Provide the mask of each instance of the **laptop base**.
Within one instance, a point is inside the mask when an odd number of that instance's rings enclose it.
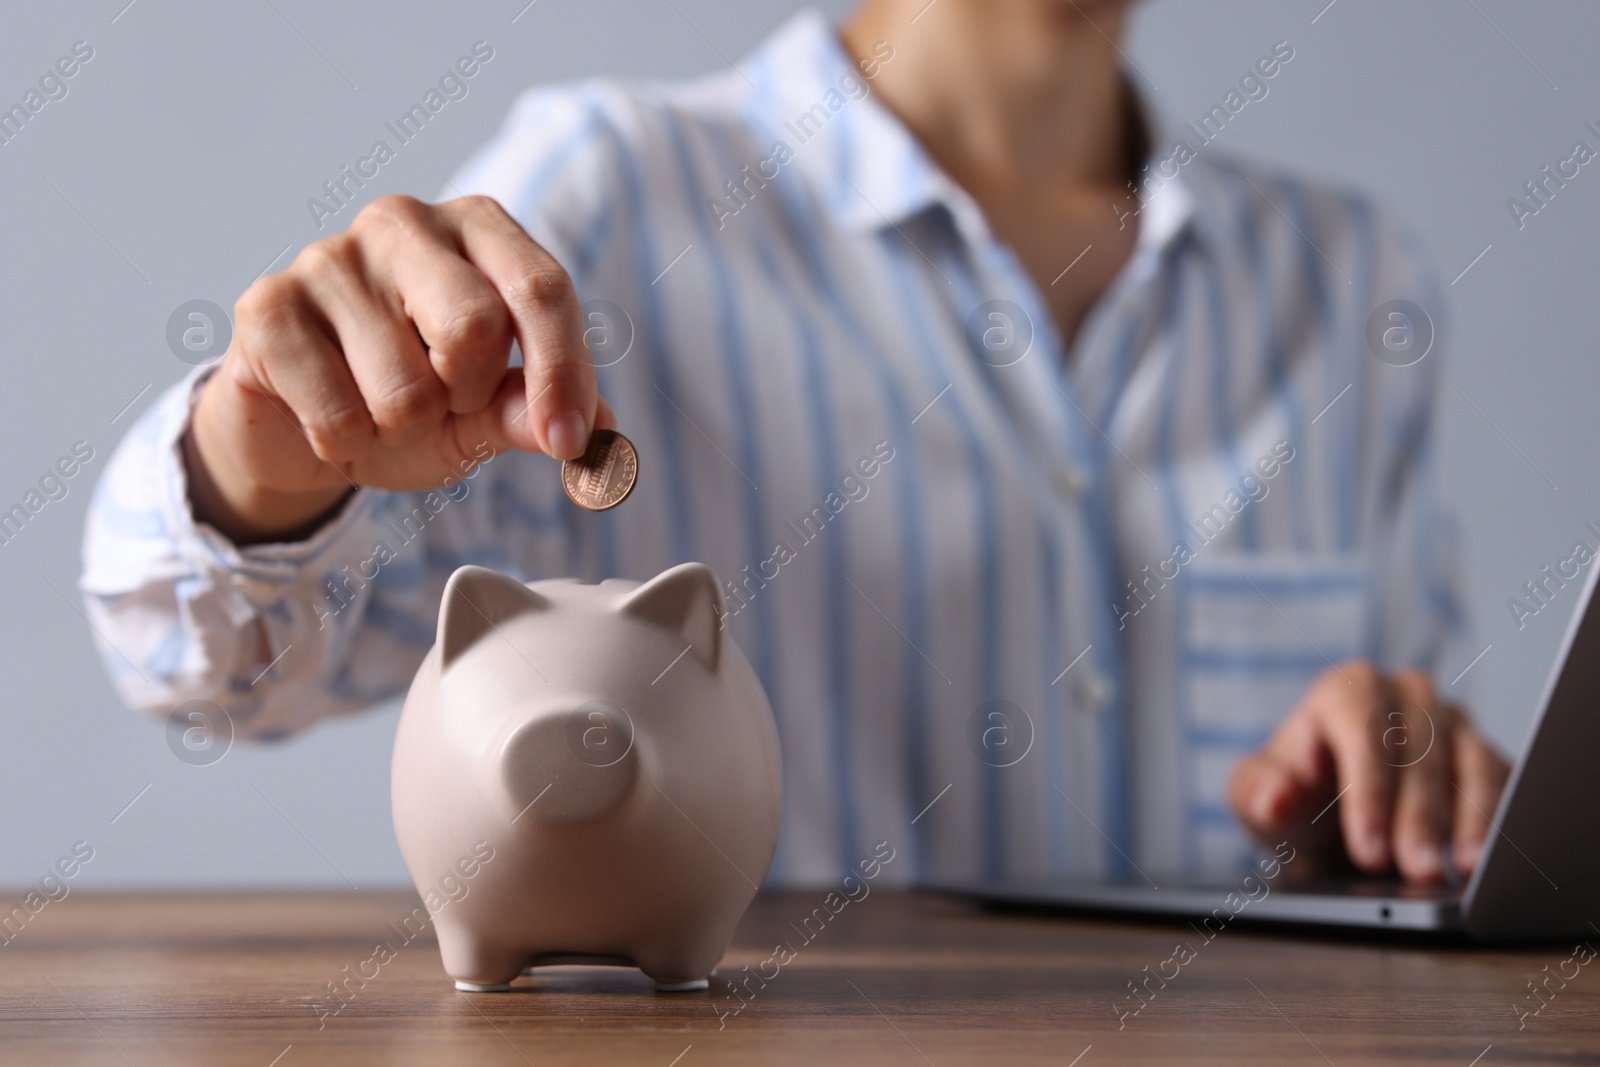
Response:
[[[1394,881],[1361,879],[1335,880],[1273,890],[1250,898],[1236,886],[1219,885],[1154,888],[1147,884],[1137,885],[1041,879],[1014,880],[941,885],[939,890],[998,906],[1031,909],[1113,912],[1139,917],[1158,916],[1209,923],[1211,930],[1237,921],[1456,934],[1461,930],[1461,889],[1453,886],[1410,886]]]

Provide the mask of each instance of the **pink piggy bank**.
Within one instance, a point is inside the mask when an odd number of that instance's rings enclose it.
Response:
[[[763,687],[720,623],[725,601],[709,567],[686,562],[643,584],[613,578],[596,585],[570,579],[524,584],[489,569],[465,565],[451,576],[444,592],[435,644],[415,675],[398,726],[392,769],[393,820],[407,868],[432,913],[445,971],[466,991],[503,990],[528,968],[550,962],[635,965],[665,990],[704,988],[772,860],[779,826],[780,760],[775,722]]]

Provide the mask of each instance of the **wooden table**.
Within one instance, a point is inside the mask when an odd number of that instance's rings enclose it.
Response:
[[[875,890],[804,941],[795,926],[824,899],[821,891],[764,894],[748,914],[718,975],[734,979],[761,967],[779,940],[798,950],[741,1008],[725,989],[669,996],[630,969],[563,968],[520,980],[508,994],[458,994],[442,973],[430,930],[375,965],[373,948],[417,902],[408,892],[75,894],[47,906],[0,951],[0,1064],[301,1066],[305,1064],[546,1065],[593,1063],[688,1067],[710,1064],[1057,1064],[1438,1064],[1453,1067],[1600,1062],[1600,966],[1571,964],[1572,946],[1498,951],[1361,942],[1229,928],[1205,944],[1188,926],[989,913],[952,898]],[[1561,971],[1577,977],[1550,980],[1547,1006],[1519,1022],[1514,1005],[1532,1009],[1527,979]],[[1147,967],[1177,977],[1147,981],[1153,996],[1137,1015],[1117,1016],[1135,1006],[1126,983],[1145,980]],[[326,984],[362,969],[372,976],[339,1006]],[[1169,962],[1180,939],[1195,949],[1188,963]]]

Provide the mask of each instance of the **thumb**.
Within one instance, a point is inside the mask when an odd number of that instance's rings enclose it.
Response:
[[[459,441],[483,442],[497,454],[509,450],[540,452],[545,450],[535,422],[536,405],[530,404],[526,398],[525,377],[522,367],[509,367],[493,400],[477,412],[452,415],[457,420],[456,437]],[[602,396],[598,398],[592,429],[615,429],[617,420]]]
[[[452,442],[463,458],[470,454],[477,455],[485,445],[495,454],[513,450],[535,452],[543,451],[542,439],[534,424],[534,407],[525,400],[524,374],[522,367],[511,367],[506,370],[491,402],[475,412],[456,413],[449,416],[455,425],[446,429],[444,441]]]
[[[527,451],[546,452],[544,431],[540,419],[539,396],[529,396],[524,368],[512,367],[507,369],[504,381],[492,404],[484,412],[491,425],[487,428],[491,434],[498,434],[506,447]]]

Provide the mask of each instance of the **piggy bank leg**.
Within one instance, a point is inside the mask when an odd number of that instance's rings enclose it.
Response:
[[[511,981],[521,974],[528,959],[525,952],[476,935],[470,931],[435,922],[444,970],[454,981],[457,989],[469,992],[499,992],[509,990]]]
[[[506,992],[510,990],[511,986],[509,982],[482,984],[460,979],[455,979],[453,984],[458,991],[467,992]]]
[[[724,946],[722,938],[711,940],[702,938],[689,942],[665,943],[642,947],[633,953],[633,957],[640,970],[655,981],[659,992],[679,992],[705,990],[709,985],[709,976],[722,954]]]
[[[682,992],[707,990],[709,986],[709,978],[701,978],[680,982],[657,982],[657,988],[658,992]]]

